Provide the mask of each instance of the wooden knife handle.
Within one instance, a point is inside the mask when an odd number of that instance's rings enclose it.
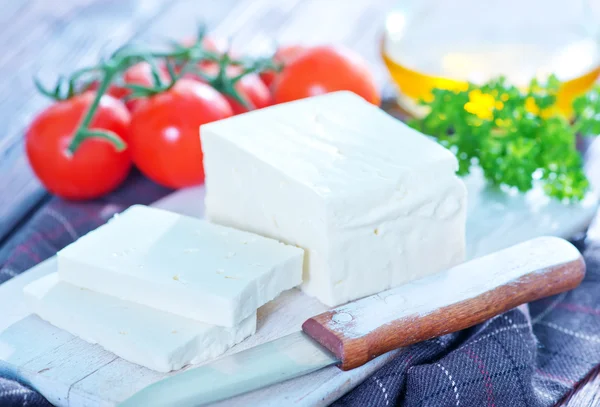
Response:
[[[335,354],[341,360],[339,366],[343,371],[356,368],[376,357],[392,350],[470,327],[522,304],[575,288],[579,285],[585,274],[585,264],[578,250],[567,241],[554,237],[541,237],[459,265],[447,270],[381,293],[336,308],[309,319],[302,326],[303,331]]]

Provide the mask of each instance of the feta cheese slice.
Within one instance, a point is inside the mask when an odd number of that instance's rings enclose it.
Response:
[[[200,363],[221,355],[228,349],[254,333],[256,329],[256,313],[251,314],[238,325],[231,328],[215,326],[199,322],[106,295],[101,294],[60,281],[57,273],[52,273],[32,282],[24,288],[25,299],[33,312],[50,323],[90,343],[96,343],[120,357],[132,362],[160,372],[166,372],[179,369],[186,365]]]
[[[303,250],[274,240],[159,209],[136,205],[97,229],[84,236],[58,253],[58,269],[61,279],[71,284],[210,324],[232,327],[254,314],[258,307],[273,299],[280,293],[302,283]]]
[[[381,291],[442,270],[463,261],[465,252],[466,192],[464,184],[455,174],[459,164],[452,153],[427,137],[412,129],[350,92],[339,92],[270,107],[201,126],[207,194],[205,201],[207,217],[214,222],[254,232],[305,248],[306,254],[303,290],[330,307]]]

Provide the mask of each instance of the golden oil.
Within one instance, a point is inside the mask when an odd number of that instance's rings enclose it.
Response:
[[[466,89],[468,82],[481,84],[501,75],[514,85],[525,88],[533,77],[543,81],[552,73],[563,83],[556,105],[566,114],[570,113],[573,98],[590,89],[600,75],[600,51],[598,25],[594,19],[595,15],[586,1],[571,0],[548,2],[541,0],[510,0],[482,2],[478,0],[402,0],[402,6],[388,14],[381,50],[383,59],[393,81],[399,89],[398,102],[403,109],[414,115],[421,114],[415,101],[430,98],[432,88]]]

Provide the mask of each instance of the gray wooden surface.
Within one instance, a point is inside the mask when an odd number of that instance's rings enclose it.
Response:
[[[135,40],[156,42],[166,38],[179,38],[192,35],[199,20],[207,22],[217,36],[233,37],[235,47],[242,50],[260,51],[268,48],[274,38],[280,43],[293,42],[313,43],[322,42],[334,42],[347,44],[365,56],[372,64],[381,86],[387,79],[378,55],[378,42],[385,12],[398,0],[60,0],[0,0],[0,122],[0,244],[23,219],[33,212],[45,196],[45,192],[32,174],[23,151],[23,134],[27,124],[35,113],[49,102],[35,92],[31,79],[35,74],[47,83],[52,82],[58,73],[68,73],[76,68],[93,63],[100,53],[108,52],[124,42]],[[570,406],[593,406],[599,404],[600,376],[594,376],[565,403]]]
[[[193,35],[198,21],[205,20],[218,36],[232,37],[238,49],[265,50],[275,38],[280,42],[295,41],[310,43],[326,41],[347,43],[372,60],[381,81],[384,77],[383,66],[378,62],[376,41],[382,26],[382,17],[394,0],[181,0],[1,0],[0,5],[0,73],[0,179],[0,242],[20,219],[28,213],[43,196],[44,192],[29,168],[23,152],[23,135],[25,127],[34,114],[49,102],[36,93],[31,78],[36,74],[46,83],[51,83],[58,73],[67,73],[78,67],[93,63],[100,53],[107,52],[130,40],[156,41]]]

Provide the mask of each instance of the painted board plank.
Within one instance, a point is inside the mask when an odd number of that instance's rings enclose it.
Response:
[[[0,286],[0,309],[5,304],[12,304],[12,312],[0,318],[0,370],[23,379],[41,392],[52,402],[60,406],[113,406],[139,390],[163,377],[177,373],[161,374],[118,358],[98,346],[86,343],[30,314],[23,303],[21,291],[26,283],[55,270],[56,264],[53,258]],[[466,181],[469,186],[468,249],[471,256],[477,256],[537,236],[550,234],[566,237],[585,228],[595,214],[596,201],[592,194],[579,205],[565,205],[544,199],[535,191],[525,195],[499,195],[483,186],[480,179],[475,175]],[[380,357],[357,370],[343,372],[332,366],[315,373],[231,399],[218,404],[230,406],[264,405],[269,406],[289,405],[302,406],[327,405],[354,387],[389,360],[397,355],[400,351]],[[321,303],[293,288],[260,309],[257,333],[228,351],[229,354],[275,339],[297,330],[305,319],[326,309]],[[157,202],[155,206],[192,216],[203,217],[204,187],[179,190]],[[496,222],[496,218],[502,219],[501,225]]]
[[[45,191],[30,169],[24,150],[23,136],[27,126],[36,113],[48,105],[49,101],[35,90],[32,78],[37,75],[44,83],[49,84],[60,74],[68,74],[76,69],[95,63],[100,54],[107,53],[130,40],[142,38],[158,42],[195,33],[195,25],[202,19],[212,26],[225,19],[231,10],[244,7],[248,0],[223,0],[216,2],[212,0],[72,0],[57,2],[42,0],[30,0],[26,2],[12,2],[8,8],[1,13],[0,48],[5,51],[0,56],[0,74],[4,80],[0,84],[0,242],[4,239],[11,231],[44,196]]]
[[[50,103],[34,89],[32,78],[38,76],[47,83],[61,73],[66,74],[79,67],[94,63],[100,52],[110,50],[127,41],[142,27],[162,11],[170,2],[166,0],[74,0],[55,2],[44,0],[32,0],[17,9],[12,5],[6,18],[2,11],[3,22],[0,34],[0,48],[4,51],[0,57],[0,70],[3,80],[0,84],[0,185],[2,189],[0,196],[0,241],[4,238],[11,230],[36,204],[46,193],[31,171],[24,152],[23,138],[26,127],[35,113]]]
[[[383,83],[387,77],[376,46],[386,11],[391,8],[396,0],[368,1],[329,0],[325,3],[319,0],[176,0],[69,0],[55,4],[46,0],[30,0],[25,3],[14,2],[0,17],[3,29],[0,33],[0,48],[8,50],[0,56],[0,73],[5,80],[0,85],[0,184],[0,242],[46,193],[31,171],[24,153],[23,142],[24,130],[36,112],[42,109],[48,102],[35,91],[31,78],[35,75],[46,81],[95,61],[99,53],[106,52],[131,39],[157,43],[169,38],[187,37],[194,32],[198,21],[206,21],[216,36],[234,39],[234,46],[242,51],[260,53],[271,48],[275,40],[280,43],[291,42],[317,43],[334,42],[349,45],[365,56],[374,68],[378,83]]]
[[[106,51],[131,38],[155,42],[165,39],[190,36],[199,20],[206,21],[214,29],[215,35],[234,39],[235,48],[252,53],[260,53],[271,48],[275,40],[280,43],[290,42],[313,43],[332,42],[343,43],[355,49],[370,61],[379,85],[385,82],[387,75],[379,57],[377,45],[385,13],[396,1],[390,0],[371,2],[366,0],[354,1],[350,5],[344,0],[330,0],[325,4],[318,0],[225,0],[217,2],[210,0],[147,1],[131,0],[116,1],[72,0],[51,7],[43,0],[34,0],[26,7],[14,7],[6,12],[14,17],[0,34],[0,44],[11,42],[10,50],[17,58],[0,57],[0,72],[11,78],[3,83],[19,90],[0,94],[19,96],[0,99],[0,121],[8,126],[0,135],[0,184],[4,188],[0,198],[0,239],[1,241],[46,193],[33,175],[23,152],[22,138],[25,127],[35,113],[47,103],[33,88],[30,76],[37,74],[48,80],[60,72],[67,72],[76,67],[91,63],[102,49]],[[31,43],[45,43],[44,48],[30,47]],[[23,36],[24,27],[36,27]],[[315,24],[315,15],[319,16],[319,23]]]

